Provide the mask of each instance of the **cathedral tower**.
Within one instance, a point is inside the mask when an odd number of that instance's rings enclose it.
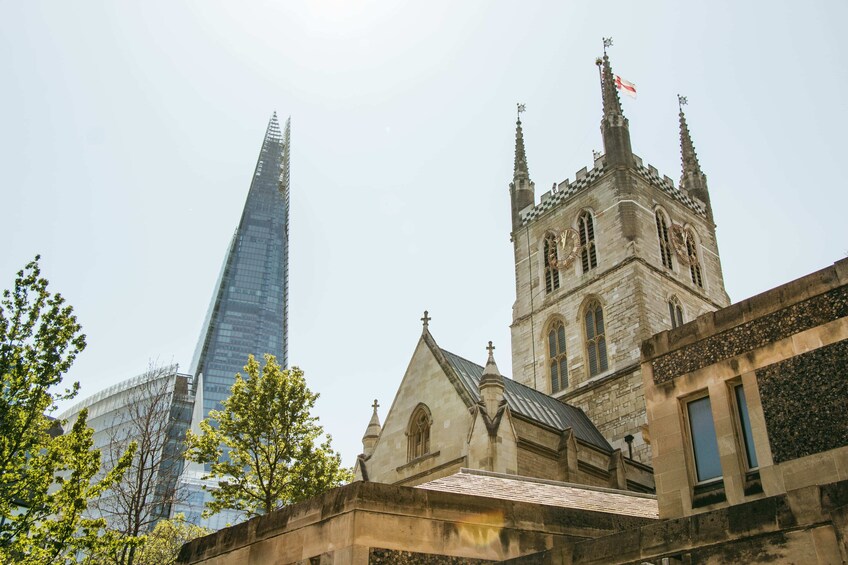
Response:
[[[527,168],[522,123],[517,124],[514,180],[510,185],[516,288],[512,325],[513,379],[583,409],[611,444],[645,463],[651,462],[640,363],[640,343],[652,335],[729,304],[724,284],[705,175],[701,172],[680,102],[680,131],[683,173],[679,188],[632,152],[628,121],[623,113],[607,50],[599,61],[603,109],[601,124],[604,153],[595,156],[593,168],[578,171],[575,179],[559,183],[536,204]]]

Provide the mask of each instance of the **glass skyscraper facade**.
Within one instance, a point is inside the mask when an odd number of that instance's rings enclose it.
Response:
[[[197,390],[192,427],[197,432],[200,420],[207,417],[210,410],[221,408],[221,401],[228,396],[237,373],[242,373],[250,353],[260,359],[266,353],[274,354],[282,367],[287,366],[288,274],[290,118],[282,133],[275,112],[268,125],[239,225],[233,237],[217,282],[192,364]],[[238,519],[232,515],[220,515],[209,521],[201,521],[199,514],[208,495],[199,489],[203,468],[187,462],[181,485],[188,491],[176,511],[185,513],[188,520],[215,529]]]

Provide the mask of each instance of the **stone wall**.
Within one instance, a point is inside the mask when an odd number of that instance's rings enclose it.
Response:
[[[581,539],[600,536],[626,528],[634,528],[653,521],[649,519],[506,500],[374,483],[357,482],[306,501],[192,541],[182,548],[177,563],[201,565],[298,564],[365,565],[369,563],[426,563],[465,564],[501,561],[566,545]],[[426,561],[414,561],[419,555]]]
[[[513,233],[515,260],[516,292],[512,323],[513,379],[583,408],[612,445],[628,453],[623,436],[634,435],[634,459],[650,463],[650,451],[643,435],[646,420],[638,366],[640,342],[671,326],[667,302],[673,296],[680,300],[686,320],[728,304],[713,226],[706,217],[634,171],[624,174],[584,172],[580,190],[550,197],[532,214],[533,219]],[[593,212],[598,266],[583,274],[579,254],[571,265],[559,270],[561,287],[551,292],[545,291],[543,241],[547,231],[577,227],[577,217],[583,209]],[[660,205],[674,223],[689,226],[698,234],[704,285],[701,289],[692,283],[688,267],[675,255],[672,269],[662,265],[654,213]],[[591,377],[587,367],[583,309],[588,298],[597,298],[604,310],[609,370]],[[561,319],[567,331],[568,385],[563,391],[552,392],[548,367],[547,332],[551,321]],[[560,189],[572,190],[576,183]],[[626,182],[626,191],[619,185]]]
[[[383,427],[373,453],[365,462],[370,481],[413,485],[457,472],[461,467],[467,467],[467,438],[472,422],[472,416],[453,384],[448,379],[423,338],[415,350],[412,360],[385,418]],[[408,429],[409,421],[415,409],[421,402],[429,408],[432,418],[430,433],[430,453],[413,461],[407,459]]]
[[[676,517],[705,512],[724,506],[740,504],[808,486],[848,480],[848,424],[846,370],[848,363],[848,259],[832,266],[717,312],[711,312],[682,327],[656,335],[643,344],[643,373],[660,517]],[[719,477],[708,486],[697,481],[693,446],[687,416],[688,402],[703,397],[709,398],[720,467]],[[745,437],[735,390],[741,384],[750,422],[750,438]],[[747,455],[749,448],[756,454],[756,465],[751,468]]]
[[[667,520],[595,539],[578,542],[572,546],[549,550],[540,554],[519,557],[503,562],[512,565],[560,564],[565,565],[630,565],[688,563],[719,565],[730,563],[762,564],[769,563],[844,563],[847,555],[845,517],[848,506],[848,480],[838,483],[809,487],[781,495],[688,517]]]

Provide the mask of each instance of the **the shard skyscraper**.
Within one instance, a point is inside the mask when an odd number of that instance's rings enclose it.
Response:
[[[221,401],[228,396],[236,373],[243,372],[249,353],[260,359],[266,353],[274,354],[282,367],[287,365],[289,196],[290,118],[281,132],[275,112],[269,121],[240,222],[229,246],[212,298],[192,364],[192,369],[197,387],[192,429],[198,431],[199,422],[207,417],[210,410],[221,408]],[[187,462],[181,481],[174,512],[182,512],[190,522],[203,524],[214,529],[236,521],[238,516],[221,513],[208,520],[200,520],[200,513],[209,495],[200,490],[204,468]]]

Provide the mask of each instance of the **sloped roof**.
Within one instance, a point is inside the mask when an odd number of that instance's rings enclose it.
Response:
[[[459,473],[418,485],[415,488],[520,502],[524,502],[556,507],[607,513],[645,518],[658,519],[658,504],[655,496],[596,487],[467,469],[461,469]]]
[[[548,395],[519,383],[504,376],[505,399],[511,412],[561,431],[571,428],[577,438],[606,452],[612,452],[612,447],[582,410],[559,401]],[[484,367],[440,348],[442,352],[456,373],[465,389],[476,401],[480,401],[478,386]]]

